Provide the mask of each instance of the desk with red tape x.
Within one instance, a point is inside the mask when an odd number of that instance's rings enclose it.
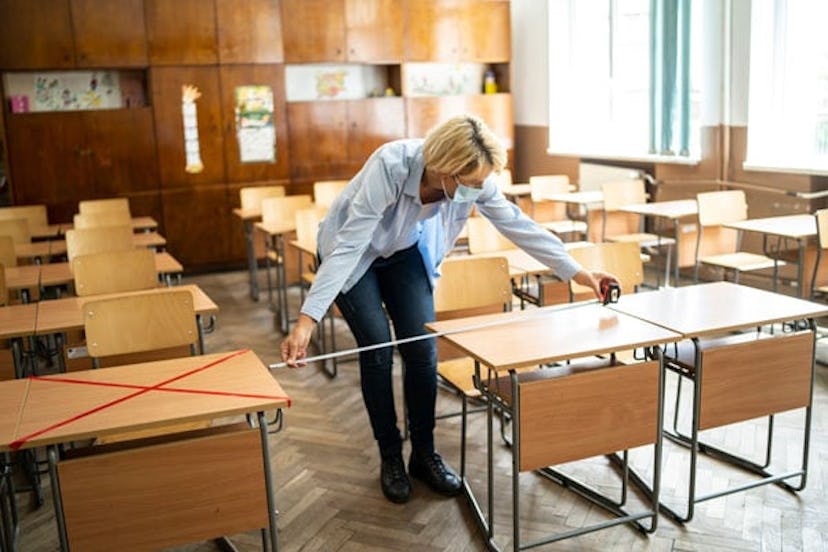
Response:
[[[167,547],[262,527],[263,548],[277,550],[276,519],[265,412],[290,406],[291,401],[256,354],[244,350],[4,382],[0,382],[0,452],[49,445],[50,470],[61,548],[98,549],[101,544],[119,549]],[[57,445],[187,422],[206,421],[256,413],[259,427],[246,424],[216,426],[190,433],[91,447],[89,454],[69,454],[59,461]]]

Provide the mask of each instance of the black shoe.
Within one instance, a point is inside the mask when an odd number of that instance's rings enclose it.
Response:
[[[420,455],[412,452],[409,462],[409,472],[412,477],[422,480],[424,482],[435,491],[448,496],[452,496],[456,495],[460,492],[462,485],[460,477],[454,472],[452,468],[446,465],[440,455],[435,452],[425,455]]]
[[[405,470],[405,466],[401,456],[395,456],[387,459],[383,459],[381,465],[381,485],[383,493],[387,499],[395,503],[405,503],[410,499],[411,491],[411,484]]]

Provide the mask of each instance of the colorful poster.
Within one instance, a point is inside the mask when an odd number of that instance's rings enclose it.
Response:
[[[275,162],[276,154],[276,138],[273,118],[274,108],[273,92],[271,87],[262,85],[248,85],[235,88],[235,107],[236,131],[241,163],[260,162]]]
[[[31,111],[55,111],[109,109],[114,109],[122,107],[122,101],[117,72],[109,71],[98,71],[92,72],[79,71],[75,72],[58,72],[38,73],[33,76],[34,100],[31,106]]]

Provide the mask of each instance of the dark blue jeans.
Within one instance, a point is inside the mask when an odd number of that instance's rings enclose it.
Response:
[[[435,320],[432,290],[421,255],[416,245],[384,259],[377,259],[353,288],[337,297],[336,302],[360,347],[391,341],[391,334],[388,317],[394,325],[395,338],[400,339],[425,333],[424,324]],[[435,338],[430,338],[399,345],[398,350],[405,366],[404,395],[408,412],[408,425],[413,449],[423,455],[434,451],[433,431],[435,423],[436,379],[437,352]],[[359,353],[362,392],[374,435],[383,458],[401,454],[402,439],[397,423],[392,384],[392,347],[385,347]]]

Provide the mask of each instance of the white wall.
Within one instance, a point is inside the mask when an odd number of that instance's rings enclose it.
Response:
[[[512,40],[512,77],[511,86],[514,108],[514,124],[522,126],[548,126],[548,83],[547,0],[511,0]]]

